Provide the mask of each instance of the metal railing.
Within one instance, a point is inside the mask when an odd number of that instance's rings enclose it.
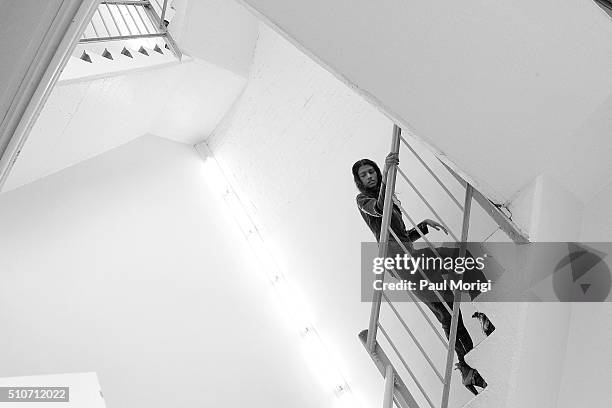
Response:
[[[361,332],[359,336],[382,374],[386,378],[385,387],[384,408],[391,408],[394,402],[401,408],[418,408],[416,401],[401,379],[390,360],[377,342],[377,334],[379,330],[431,408],[437,407],[380,322],[380,313],[383,300],[387,303],[412,341],[428,363],[443,386],[440,407],[447,408],[449,402],[452,368],[454,357],[458,323],[462,293],[456,289],[453,293],[453,305],[452,310],[438,291],[434,291],[436,296],[452,317],[449,337],[448,341],[442,336],[415,296],[407,290],[406,292],[446,349],[446,361],[443,374],[438,370],[420,342],[389,298],[382,289],[375,289],[373,293],[371,312],[368,330]],[[394,197],[397,176],[398,172],[440,223],[444,226],[459,246],[459,257],[466,255],[472,201],[474,198],[503,231],[517,243],[528,243],[526,235],[489,200],[449,167],[444,165],[464,188],[464,203],[460,203],[431,168],[419,155],[401,134],[401,129],[394,124],[391,148],[391,152],[400,154],[400,143],[407,147],[420,163],[449,196],[462,213],[462,230],[459,238],[451,230],[446,222],[405,174],[399,166],[391,166],[387,175],[378,256],[384,259],[387,255],[390,233],[405,253],[410,257],[410,252],[390,227],[393,204],[397,205],[403,215],[413,226],[437,257],[441,257],[434,245],[428,240],[408,213]],[[419,266],[418,271],[424,279],[428,278]]]
[[[102,0],[88,25],[84,31],[79,43],[88,43],[137,39],[144,38],[159,38],[164,40],[170,50],[180,59],[182,55],[180,50],[168,31],[167,27],[168,23],[166,19],[168,7],[168,0],[163,0],[163,3],[158,0]]]

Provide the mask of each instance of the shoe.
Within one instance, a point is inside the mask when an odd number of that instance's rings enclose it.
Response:
[[[485,335],[488,336],[495,330],[495,327],[484,313],[478,312],[474,312],[474,313],[471,318],[475,318],[478,319],[481,325],[481,328]]]
[[[460,370],[462,377],[462,381],[463,385],[475,395],[479,395],[476,386],[483,388],[483,389],[487,387],[487,383],[478,372],[477,370],[471,367],[466,363],[459,362],[455,364],[455,369]]]

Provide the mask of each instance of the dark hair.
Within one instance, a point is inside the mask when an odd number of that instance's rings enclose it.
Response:
[[[380,170],[378,166],[374,161],[367,159],[361,159],[354,163],[352,167],[352,172],[356,186],[360,192],[373,196],[377,196],[381,185],[382,179],[382,175]],[[377,185],[373,188],[368,188],[363,185],[359,176],[358,172],[360,167],[365,165],[369,165],[373,167],[377,175]]]

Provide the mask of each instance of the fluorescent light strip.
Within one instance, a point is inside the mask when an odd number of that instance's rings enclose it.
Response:
[[[337,367],[334,363],[335,359],[329,352],[312,323],[313,319],[309,309],[299,292],[289,283],[280,269],[260,232],[250,216],[245,209],[238,195],[228,180],[223,170],[210,151],[206,152],[199,151],[202,147],[196,148],[203,157],[205,178],[214,191],[222,196],[244,235],[259,264],[260,268],[272,284],[284,310],[290,314],[295,327],[302,336],[303,340],[302,349],[307,363],[321,381],[333,390],[338,399],[338,407],[353,407],[361,406]]]

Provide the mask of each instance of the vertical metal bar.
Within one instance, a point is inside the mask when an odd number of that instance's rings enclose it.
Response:
[[[105,4],[106,7],[114,23],[117,30],[119,36],[122,35],[121,30],[116,20],[114,15],[111,10],[108,4]]]
[[[383,403],[383,408],[393,408],[393,402],[394,380],[394,373],[393,368],[390,364],[386,366],[385,381],[385,387]]]
[[[446,339],[445,339],[433,323],[430,317],[425,312],[420,304],[420,302],[412,293],[408,292],[407,293],[412,301],[421,313],[442,343],[445,348],[448,348],[448,344]]]
[[[412,340],[437,376],[442,383],[444,381],[442,376],[431,359],[418,340],[414,334],[410,329],[401,316],[393,304],[387,296],[383,292],[383,295],[388,304]],[[395,348],[394,344],[392,343],[391,339],[386,336],[390,344]],[[379,324],[379,327],[385,335],[384,331]]]
[[[91,21],[91,25],[93,29],[94,33],[96,37],[100,38],[100,36],[96,28],[94,20],[95,14],[92,17]]]
[[[111,34],[104,18],[99,8],[98,7],[97,11],[104,26],[108,36],[112,36],[112,34]]]
[[[382,221],[379,243],[379,249],[378,256],[382,258],[386,258],[389,235],[389,229],[392,211],[393,195],[396,178],[396,166],[391,166],[388,173],[386,182]],[[382,291],[374,289],[369,326],[366,344],[367,350],[371,353],[374,351],[377,328],[379,317],[382,298]],[[399,153],[399,147],[401,130],[398,126],[394,124],[392,137],[391,152],[395,153]],[[380,279],[384,279],[384,274],[382,274]]]
[[[140,11],[141,9],[141,7],[135,7],[136,12],[138,15],[140,19],[140,20],[145,28],[146,32],[150,34],[152,33],[146,23],[142,16]]]
[[[458,242],[459,240],[452,231],[449,227],[443,220],[441,216],[435,210],[430,204],[424,196],[410,180],[407,176],[402,170],[402,169],[398,167],[398,171],[404,179],[412,188],[415,192],[437,219],[448,231],[455,241]]]
[[[445,376],[442,398],[441,408],[447,408],[449,399],[452,368],[452,364],[454,359],[454,349],[455,347],[462,292],[458,290],[454,290],[454,295],[453,310],[449,340],[449,346],[447,356]],[[463,221],[459,255],[461,257],[465,256],[467,244],[471,206],[473,191],[473,187],[467,182],[464,206]]]
[[[423,160],[418,154],[408,143],[403,137],[402,141],[415,156],[426,169],[439,184],[447,193],[456,205],[462,210],[464,209],[455,197],[440,179],[433,171]]]
[[[153,0],[155,1],[151,2],[150,3],[152,7],[155,11],[157,14],[156,5],[159,10],[159,15],[161,15],[162,6],[159,1],[160,0]]]
[[[132,5],[125,5],[126,9],[130,18],[134,24],[135,29],[138,31],[138,34],[142,34],[142,32],[138,24],[134,18],[132,13],[131,11],[131,7],[136,7]]]
[[[115,5],[126,27],[127,28],[130,35],[133,35],[133,33],[126,20],[121,10],[120,5]],[[125,7],[124,5],[123,7]]]
[[[166,29],[164,22],[166,12],[168,1],[169,0],[164,0],[164,1],[161,13],[160,22],[160,28],[162,29]]]

